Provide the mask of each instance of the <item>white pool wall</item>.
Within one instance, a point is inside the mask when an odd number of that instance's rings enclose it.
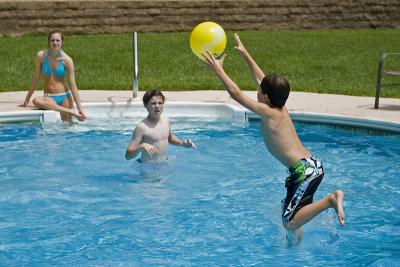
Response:
[[[226,103],[214,102],[216,103],[206,102],[169,102],[164,108],[164,114],[171,117],[191,117],[227,120],[242,123],[251,120],[258,120],[259,116],[248,110],[238,106]],[[346,116],[304,112],[291,112],[290,114],[293,120],[296,121],[333,124],[337,125],[361,127],[390,131],[400,133],[400,123]],[[141,117],[145,117],[147,113],[141,101],[132,101],[130,102],[112,102],[84,103],[85,111],[88,117],[93,119],[98,118]],[[29,111],[0,112],[0,122],[17,121],[42,120],[45,124],[60,121],[59,113],[54,111],[28,110]]]
[[[197,117],[238,121],[242,122],[246,120],[245,110],[231,104],[222,103],[192,102],[170,102],[164,106],[164,114],[171,117]],[[115,102],[113,103],[90,103],[85,105],[85,111],[87,116],[96,117],[126,117],[130,116],[137,117],[144,117],[147,115],[147,111],[141,102]]]

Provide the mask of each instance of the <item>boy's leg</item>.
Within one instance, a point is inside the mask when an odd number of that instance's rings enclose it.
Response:
[[[302,238],[302,229],[301,227],[294,230],[286,230],[286,238],[288,242],[289,245],[299,244],[301,242]]]
[[[317,215],[323,211],[329,208],[334,208],[337,214],[340,225],[344,225],[345,216],[343,208],[343,204],[344,194],[341,190],[337,190],[320,200],[317,201],[303,207],[296,213],[293,219],[289,222],[284,223],[284,227],[288,230],[295,230],[297,229],[309,221]]]

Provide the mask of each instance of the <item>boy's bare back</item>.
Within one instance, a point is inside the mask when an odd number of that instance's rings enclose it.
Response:
[[[304,147],[299,139],[292,121],[286,107],[280,109],[274,109],[266,115],[261,115],[260,128],[262,136],[268,151],[284,165],[289,168],[291,166],[300,159],[309,156],[310,154]]]

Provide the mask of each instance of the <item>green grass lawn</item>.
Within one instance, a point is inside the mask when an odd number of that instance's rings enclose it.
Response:
[[[400,29],[371,30],[328,30],[266,31],[244,31],[239,33],[243,42],[265,73],[278,73],[284,75],[289,80],[294,91],[301,91],[325,93],[370,96],[374,96],[379,56],[385,51],[400,52]],[[225,89],[219,81],[189,49],[189,32],[177,33],[139,33],[139,90],[154,88],[164,90],[220,90]],[[64,50],[74,59],[78,88],[85,89],[129,90],[132,88],[133,56],[132,34],[109,34],[103,35],[65,36]],[[47,35],[29,35],[21,37],[0,37],[0,91],[28,90],[34,71],[34,60],[36,52],[47,47]],[[226,71],[243,90],[255,90],[255,86],[245,63],[234,49],[233,32],[227,32],[228,44],[225,51],[228,55],[225,62]],[[400,85],[396,87],[384,87],[381,94],[385,97],[400,97]],[[400,67],[400,56],[399,60],[388,62],[389,65]],[[396,80],[385,80],[391,83]],[[396,82],[400,83],[400,76]]]

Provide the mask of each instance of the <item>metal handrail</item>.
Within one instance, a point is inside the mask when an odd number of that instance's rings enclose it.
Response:
[[[134,32],[133,35],[133,60],[134,64],[133,69],[133,98],[137,98],[138,94],[139,87],[138,76],[138,53],[137,40],[138,40],[137,36],[137,32]]]

